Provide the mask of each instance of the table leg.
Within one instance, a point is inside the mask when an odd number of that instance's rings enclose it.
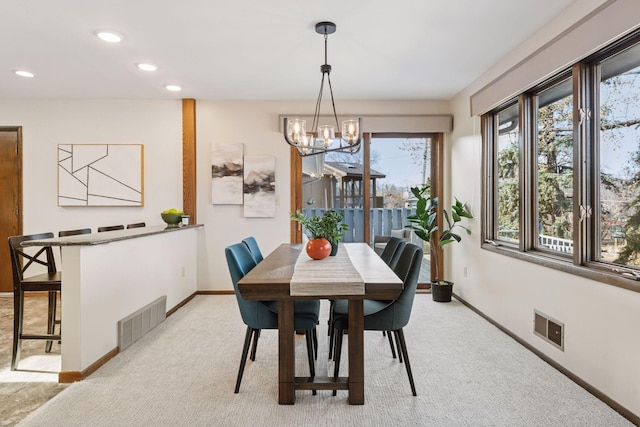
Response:
[[[349,404],[356,405],[364,405],[364,345],[363,326],[364,322],[363,311],[363,300],[357,300],[351,299],[348,303],[348,312],[349,334],[348,342],[349,366]]]
[[[279,404],[293,405],[295,400],[295,386],[294,382],[295,370],[294,313],[294,303],[293,299],[278,300],[279,347]]]

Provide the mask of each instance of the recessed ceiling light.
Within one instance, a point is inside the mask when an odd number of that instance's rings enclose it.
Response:
[[[33,73],[25,70],[15,70],[14,73],[19,76],[31,78],[35,76]]]
[[[117,43],[123,40],[123,36],[117,33],[108,31],[98,31],[96,34],[101,40],[112,43]]]
[[[166,89],[170,91],[176,91],[174,92],[180,91],[182,90],[181,86],[175,85],[173,84],[169,84],[165,86]]]
[[[158,66],[154,64],[148,63],[138,63],[137,66],[140,69],[146,71],[156,71],[158,68]]]

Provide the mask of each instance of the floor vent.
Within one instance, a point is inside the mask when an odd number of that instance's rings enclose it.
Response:
[[[549,342],[564,352],[564,324],[537,310],[534,310],[534,333]]]
[[[119,351],[122,351],[132,344],[163,321],[166,317],[166,296],[162,296],[156,300],[123,319],[118,322],[118,341]]]

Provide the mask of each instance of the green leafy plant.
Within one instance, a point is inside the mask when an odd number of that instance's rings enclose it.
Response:
[[[323,216],[308,216],[298,210],[295,214],[290,213],[291,220],[299,222],[305,228],[311,239],[320,238],[324,238],[333,244],[337,244],[339,240],[343,237],[348,228],[347,224],[343,223],[344,218],[342,213],[331,210],[326,210]]]
[[[459,222],[464,218],[472,219],[473,216],[461,201],[455,198],[455,202],[450,211],[442,210],[445,221],[445,225],[441,231],[436,244],[435,237],[436,231],[438,231],[437,218],[438,197],[431,197],[431,189],[429,185],[425,185],[421,187],[412,187],[411,191],[417,200],[416,210],[416,214],[408,217],[411,226],[417,236],[430,245],[430,249],[435,261],[436,275],[436,281],[441,280],[438,269],[438,252],[436,246],[442,247],[453,242],[460,242],[462,237],[454,231],[457,227],[463,230],[468,234],[472,232]]]

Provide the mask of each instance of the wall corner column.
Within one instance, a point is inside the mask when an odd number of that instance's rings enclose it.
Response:
[[[197,223],[196,208],[196,111],[196,103],[195,99],[182,99],[182,117],[183,161],[183,209],[186,214],[190,215],[192,223]]]

